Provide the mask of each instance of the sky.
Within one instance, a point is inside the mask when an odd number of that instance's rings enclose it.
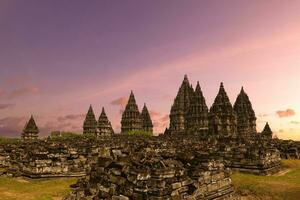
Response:
[[[120,117],[132,89],[140,110],[145,102],[150,111],[154,125],[155,134],[162,132],[168,125],[170,108],[185,74],[194,86],[199,81],[208,106],[210,107],[218,91],[220,82],[224,82],[225,88],[233,105],[242,85],[250,98],[257,117],[257,130],[261,131],[267,121],[278,138],[300,140],[300,11],[300,0],[295,0],[287,2],[279,0],[220,0],[174,0],[170,1],[134,0],[88,0],[29,0],[25,1],[15,0],[0,0],[0,136],[19,136],[32,113],[44,137],[54,130],[82,132],[83,119],[91,103],[98,119],[103,105],[116,133],[120,130]]]

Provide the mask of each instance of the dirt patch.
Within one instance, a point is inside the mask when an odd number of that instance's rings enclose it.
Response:
[[[272,176],[283,176],[292,170],[290,169],[284,169],[275,174]]]
[[[22,183],[29,183],[29,181],[25,179],[20,177],[21,178],[17,178],[16,181]]]

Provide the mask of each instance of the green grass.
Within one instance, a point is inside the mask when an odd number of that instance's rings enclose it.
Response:
[[[60,199],[64,196],[70,192],[70,185],[76,182],[77,178],[67,178],[45,179],[39,179],[41,180],[36,179],[16,178],[0,177],[0,199],[3,200],[20,200],[18,199],[25,200],[56,200]]]
[[[248,199],[263,199],[286,200],[300,200],[300,160],[284,160],[283,163],[285,170],[289,170],[288,172],[280,175],[266,176],[258,176],[249,174],[235,173],[232,176],[232,180],[235,187],[239,193],[245,196],[248,196]],[[70,185],[76,182],[76,178],[37,179],[16,178],[0,177],[0,199],[3,200],[58,200],[70,192]]]
[[[246,196],[250,196],[254,199],[259,199],[290,200],[300,200],[300,160],[283,160],[284,171],[285,169],[286,173],[269,176],[260,176],[248,174],[236,173],[232,174],[232,180],[235,187],[239,193]]]

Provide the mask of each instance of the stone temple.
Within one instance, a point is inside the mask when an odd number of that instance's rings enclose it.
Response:
[[[121,133],[125,134],[131,131],[141,130],[144,131],[148,132],[153,133],[153,126],[151,118],[145,103],[141,114],[139,111],[138,106],[136,102],[135,97],[132,91],[131,91],[128,102],[123,113],[122,112],[121,127]]]
[[[147,132],[153,133],[153,124],[148,110],[146,104],[144,104],[144,106],[142,110],[141,116],[142,120],[142,129]]]
[[[191,93],[190,105],[187,110],[185,121],[186,128],[188,133],[198,133],[200,134],[208,131],[208,108],[206,104],[206,102],[200,87],[199,83],[198,81],[196,87],[195,92]]]
[[[212,106],[211,107],[209,113],[209,134],[210,134],[223,137],[236,136],[237,132],[237,117],[235,111],[234,111],[226,92],[224,88],[223,83],[221,83],[218,94],[217,95]]]
[[[98,130],[98,135],[96,136],[110,136],[114,134],[114,131],[112,127],[111,123],[108,119],[107,115],[106,115],[104,107],[103,107],[100,115],[98,121],[98,126],[97,124]]]
[[[23,140],[36,140],[38,137],[39,130],[32,115],[31,116],[29,120],[26,124],[24,128],[23,132],[21,136]]]
[[[95,115],[91,104],[86,115],[86,117],[84,121],[83,128],[83,134],[97,134],[98,130],[97,129],[97,123]]]
[[[247,94],[245,92],[243,88],[243,86],[239,94],[234,105],[234,111],[236,112],[237,116],[237,130],[239,134],[244,136],[247,137],[251,136],[254,133],[256,133],[256,118],[255,113],[252,107],[252,105]]]
[[[108,136],[114,134],[114,130],[113,129],[110,121],[109,121],[104,109],[104,107],[103,107],[100,115],[98,121],[97,121],[92,107],[91,104],[86,115],[83,126],[83,134],[91,134],[97,136]]]
[[[251,137],[256,135],[256,117],[249,98],[243,88],[241,90],[233,107],[226,92],[223,83],[220,84],[218,93],[210,109],[208,108],[200,86],[198,81],[195,91],[189,82],[188,77],[185,75],[176,97],[170,111],[170,124],[169,129],[166,129],[165,133],[170,134],[198,134],[204,137],[208,135],[218,137]]]

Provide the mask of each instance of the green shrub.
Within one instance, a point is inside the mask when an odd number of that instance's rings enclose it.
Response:
[[[145,131],[141,130],[130,130],[132,131],[128,131],[127,134],[133,136],[152,136],[154,135],[150,132]]]
[[[56,131],[51,133],[50,139],[55,140],[72,140],[79,139],[77,140],[84,139],[94,139],[95,137],[95,135],[93,134],[84,134],[69,132],[58,132]]]
[[[20,142],[20,139],[18,138],[12,138],[4,137],[0,136],[0,144],[14,144]]]

